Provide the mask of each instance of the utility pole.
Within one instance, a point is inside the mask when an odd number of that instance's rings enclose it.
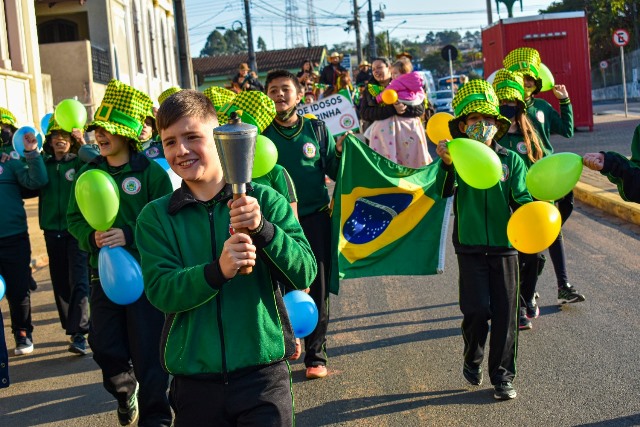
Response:
[[[354,14],[354,27],[356,36],[356,40],[357,60],[359,65],[362,61],[362,50],[361,41],[360,26],[359,13],[358,2],[357,0],[353,0]]]
[[[248,46],[249,66],[253,71],[258,72],[256,57],[253,44],[252,34],[252,30],[250,16],[250,11],[249,0],[244,0],[245,15],[247,31]]]
[[[492,23],[492,13],[491,0],[486,0],[487,13],[488,19],[488,25],[491,25]]]
[[[374,31],[373,20],[372,4],[371,0],[368,0],[369,9],[367,14],[369,31],[369,55],[371,60],[378,56],[377,52],[377,48],[376,44]]]
[[[184,2],[181,0],[174,0],[174,12],[177,37],[178,58],[179,62],[178,66],[179,70],[180,79],[179,86],[185,89],[194,89],[193,69],[189,49],[188,34],[186,22],[186,14]]]

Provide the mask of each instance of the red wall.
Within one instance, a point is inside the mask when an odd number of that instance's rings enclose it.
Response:
[[[512,50],[519,47],[531,47],[537,49],[540,53],[542,61],[553,73],[556,84],[564,84],[567,88],[574,109],[574,123],[576,127],[588,127],[591,132],[593,128],[593,118],[591,88],[591,75],[587,23],[586,18],[582,12],[570,13],[546,14],[522,18],[504,19],[482,31],[483,54],[485,59],[484,73],[485,77],[502,67],[502,59]],[[553,93],[549,91],[535,95],[548,101],[559,111],[559,104]]]

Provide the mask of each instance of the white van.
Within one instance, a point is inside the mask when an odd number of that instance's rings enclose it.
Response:
[[[424,85],[424,89],[427,94],[428,99],[431,106],[435,104],[436,99],[434,94],[436,90],[435,81],[431,72],[431,71],[420,70],[416,72],[419,73],[423,79]]]

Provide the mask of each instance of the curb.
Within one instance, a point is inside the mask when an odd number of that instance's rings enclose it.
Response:
[[[640,205],[632,202],[624,202],[617,193],[612,193],[594,186],[582,182],[578,182],[573,190],[575,198],[585,203],[636,225],[640,225]]]

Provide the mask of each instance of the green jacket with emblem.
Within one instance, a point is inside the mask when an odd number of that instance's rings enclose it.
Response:
[[[502,163],[503,175],[496,185],[486,190],[482,190],[471,187],[461,179],[446,179],[442,197],[448,197],[455,194],[454,205],[455,216],[453,234],[453,242],[456,253],[518,254],[516,250],[510,244],[507,235],[507,225],[512,212],[521,206],[533,200],[525,185],[526,167],[520,156],[493,141],[492,147]],[[454,171],[453,166],[447,166],[442,163],[443,172],[449,174]]]
[[[168,174],[156,162],[148,160],[145,156],[139,153],[132,153],[129,163],[115,171],[111,171],[105,158],[99,158],[97,162],[84,165],[76,175],[70,194],[67,216],[69,232],[78,240],[79,248],[84,251],[90,253],[90,265],[94,268],[98,268],[98,256],[99,250],[95,243],[94,230],[83,217],[75,197],[75,186],[78,178],[87,170],[97,168],[105,171],[111,175],[119,188],[120,202],[119,210],[112,228],[119,228],[123,230],[126,241],[125,249],[140,262],[138,251],[134,239],[135,224],[139,213],[148,203],[171,192],[172,188]]]
[[[54,156],[46,154],[43,155],[49,183],[40,190],[39,199],[39,222],[41,230],[50,231],[66,231],[68,227],[67,224],[67,209],[69,205],[69,201],[75,175],[84,164],[75,154],[68,153],[58,162]]]
[[[560,114],[545,100],[532,97],[526,101],[526,112],[540,138],[541,143],[546,155],[552,154],[554,150],[549,139],[551,134],[558,134],[566,138],[571,138],[574,133],[573,109],[569,98],[559,100],[560,108]]]
[[[316,276],[317,266],[309,244],[287,201],[273,189],[259,184],[249,184],[247,194],[258,200],[264,218],[262,230],[251,236],[258,256],[252,273],[226,280],[219,267],[218,258],[230,233],[230,221],[227,201],[233,196],[229,184],[211,201],[204,203],[196,200],[185,185],[174,192],[147,205],[138,218],[136,237],[141,256],[146,296],[152,304],[167,315],[161,345],[161,360],[166,371],[174,375],[187,375],[221,379],[261,366],[284,360],[293,353],[295,346],[292,330],[275,280],[292,289],[306,289]]]
[[[301,217],[327,209],[330,201],[325,179],[325,174],[335,181],[341,159],[335,148],[335,140],[324,126],[325,147],[322,149],[311,119],[298,115],[298,124],[291,128],[284,128],[277,125],[275,121],[264,130],[263,135],[271,139],[278,150],[278,164],[282,165],[290,175],[295,185],[298,197],[298,212]]]

